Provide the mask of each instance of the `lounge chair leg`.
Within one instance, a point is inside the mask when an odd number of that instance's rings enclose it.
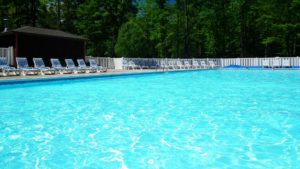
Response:
[[[22,76],[26,76],[26,75],[25,71],[21,71],[20,74]]]
[[[5,70],[3,70],[2,75],[3,76],[7,76],[7,72],[6,74]]]
[[[78,74],[79,73],[75,70],[74,69],[74,74]]]
[[[43,71],[41,71],[39,72],[41,76],[44,76],[45,75]]]

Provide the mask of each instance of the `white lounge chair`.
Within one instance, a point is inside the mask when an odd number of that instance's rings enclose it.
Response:
[[[75,74],[79,72],[80,73],[85,73],[86,72],[85,69],[78,67],[76,67],[72,59],[65,59],[65,62],[67,66],[67,68],[72,69],[73,69]]]
[[[145,63],[145,65],[147,65],[149,69],[158,69],[159,67],[158,61],[154,60],[147,60]]]
[[[188,62],[190,61],[185,60],[184,63],[185,68],[188,69],[192,68],[192,65]]]
[[[180,60],[177,60],[176,63],[176,67],[180,69],[184,69],[184,66]]]
[[[176,69],[176,65],[175,65],[174,61],[169,60],[167,65],[168,65],[169,68]]]
[[[280,68],[281,66],[280,62],[280,58],[274,58],[273,61],[272,68]]]
[[[198,62],[199,61],[193,60],[192,63],[192,67],[195,68],[200,68],[200,66]]]
[[[290,59],[288,58],[283,58],[282,61],[282,67],[285,68],[290,68],[291,66]]]
[[[35,68],[29,67],[28,63],[27,58],[23,57],[16,57],[17,67],[17,68],[20,72],[20,75],[24,76],[29,75],[39,75],[37,74],[41,71],[40,70]]]
[[[149,69],[150,68],[148,64],[147,65],[147,60],[141,59],[135,62],[136,64],[137,65],[138,65],[140,69]]]
[[[208,67],[205,61],[203,59],[200,63],[201,67],[206,68]]]
[[[211,68],[215,68],[216,66],[215,62],[213,60],[209,60],[209,65]]]
[[[168,69],[169,68],[167,63],[164,59],[163,61],[160,61],[159,67],[162,69]]]
[[[141,69],[143,69],[138,65],[136,65],[133,61],[129,61],[128,64],[129,69],[131,67],[133,70],[138,68]]]
[[[10,67],[7,62],[6,58],[2,57],[0,57],[0,69],[2,73],[2,76],[6,76],[11,74],[12,73],[14,74],[12,75],[17,75],[17,69],[13,68],[15,67]]]
[[[82,59],[77,59],[77,61],[79,68],[83,69],[84,70],[88,73],[91,73],[89,72],[93,73],[97,72],[97,69],[86,65],[85,61]]]
[[[60,62],[59,59],[50,59],[52,66],[52,68],[58,71],[59,71],[60,74],[69,74],[74,72],[74,69],[70,69],[66,67],[63,67]]]
[[[262,67],[265,68],[269,68],[270,66],[270,60],[269,59],[266,59],[262,60]]]
[[[55,74],[56,70],[52,68],[48,67],[46,67],[42,58],[33,58],[34,66],[36,69],[40,70],[40,74],[42,75],[47,74],[51,74],[49,75],[54,74]]]
[[[98,73],[99,71],[102,72],[106,72],[107,71],[104,67],[100,66],[98,66],[96,60],[92,59],[89,59],[90,67],[96,69]]]
[[[127,60],[123,59],[122,64],[122,69],[128,70],[129,69],[129,65]]]

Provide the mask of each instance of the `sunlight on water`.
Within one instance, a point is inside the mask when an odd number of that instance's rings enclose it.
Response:
[[[180,73],[165,73],[159,74],[108,78],[90,79],[0,86],[0,168],[119,168],[123,169],[138,168],[254,168],[298,168],[300,161],[300,114],[299,110],[300,96],[300,71],[228,70],[218,70],[214,71],[199,71]]]

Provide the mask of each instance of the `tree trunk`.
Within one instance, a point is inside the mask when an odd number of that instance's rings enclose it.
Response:
[[[189,37],[188,28],[189,30],[188,25],[189,27],[188,22],[188,3],[187,1],[189,0],[184,0],[184,5],[185,21],[185,31],[184,42],[184,46],[185,56],[186,58],[189,57],[189,44],[188,35]]]
[[[177,12],[177,18],[176,33],[176,57],[179,58],[179,23],[180,25],[179,20],[179,12]]]
[[[34,28],[36,26],[37,14],[37,5],[38,5],[36,0],[32,0],[30,6],[31,4],[31,23]]]
[[[60,29],[61,27],[61,5],[60,0],[57,0],[57,24]]]
[[[247,5],[245,0],[245,2],[242,3],[240,9],[240,53],[241,51],[240,56],[241,57],[243,58],[245,55],[245,39],[246,23],[245,19],[246,19],[245,17],[246,9],[245,9]]]
[[[293,42],[293,56],[296,56],[296,37],[294,37]]]
[[[265,57],[267,57],[268,53],[268,44],[266,44],[265,47]]]

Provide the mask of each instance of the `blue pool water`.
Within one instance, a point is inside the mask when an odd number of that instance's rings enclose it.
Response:
[[[179,73],[167,73],[109,78],[100,78],[26,84],[4,85],[0,86],[0,168],[130,168],[168,168],[172,169],[209,168],[298,168],[300,163],[300,71],[277,70],[214,70],[210,71],[198,71]]]

